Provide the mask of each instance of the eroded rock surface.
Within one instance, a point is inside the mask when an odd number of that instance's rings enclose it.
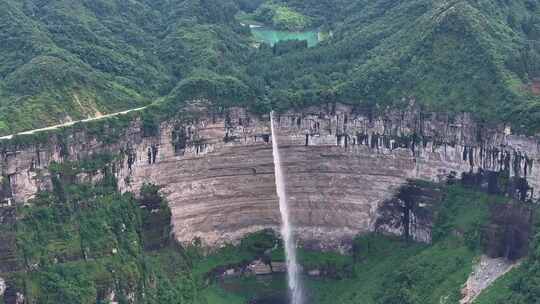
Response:
[[[407,239],[425,243],[431,243],[432,239],[432,231],[434,220],[434,211],[437,205],[442,199],[442,190],[430,183],[414,181],[410,181],[401,186],[394,197],[382,202],[379,206],[374,228],[376,232],[385,234],[400,235]]]
[[[451,118],[447,115],[421,112],[413,106],[402,110],[385,111],[380,115],[340,104],[277,115],[276,120],[292,215],[301,243],[324,248],[342,248],[355,234],[373,230],[378,207],[409,179],[441,181],[449,176],[472,172],[507,172],[517,186],[509,190],[509,195],[527,199],[539,198],[540,174],[537,163],[540,159],[538,139],[514,135],[504,126],[487,127],[475,123],[467,114]],[[119,155],[112,168],[116,175],[121,191],[137,191],[146,181],[162,186],[171,208],[175,237],[185,244],[199,238],[204,245],[212,247],[237,240],[247,233],[267,228],[277,229],[280,221],[274,179],[268,117],[252,116],[242,109],[231,109],[217,114],[200,107],[176,120],[162,123],[156,136],[147,136],[140,122],[133,123],[116,142],[110,143],[84,131],[75,131],[65,139],[54,135],[47,143],[18,148],[8,144],[4,145],[0,167],[2,174],[0,200],[5,204],[24,203],[42,189],[51,189],[50,167],[51,162],[75,161],[103,153]],[[103,177],[98,173],[78,175],[79,180],[96,181]]]
[[[465,284],[462,290],[462,294],[463,298],[460,300],[460,304],[471,304],[479,296],[481,292],[487,288],[500,277],[502,276],[519,264],[519,262],[512,261],[502,258],[490,258],[484,254],[478,264],[474,266],[474,269]]]

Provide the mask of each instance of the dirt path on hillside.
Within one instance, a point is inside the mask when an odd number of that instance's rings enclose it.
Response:
[[[71,126],[79,122],[85,122],[103,119],[125,114],[136,111],[140,111],[148,107],[146,106],[144,107],[136,108],[119,112],[117,112],[100,116],[84,119],[82,120],[72,121],[60,124],[42,128],[26,131],[0,137],[0,140],[5,140],[10,139],[17,135],[24,135],[33,134],[39,132],[57,129],[63,127]]]

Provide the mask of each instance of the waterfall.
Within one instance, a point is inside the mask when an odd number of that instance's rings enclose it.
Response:
[[[273,156],[275,171],[275,179],[277,192],[279,200],[279,207],[282,221],[281,230],[281,234],[284,242],[287,271],[287,278],[291,304],[303,304],[303,296],[300,281],[299,265],[298,264],[295,243],[292,231],[292,226],[290,222],[290,216],[286,193],[285,182],[281,164],[277,138],[274,125],[273,112],[271,112],[270,115],[271,125]]]

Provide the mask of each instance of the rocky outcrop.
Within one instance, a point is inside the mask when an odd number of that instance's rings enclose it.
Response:
[[[498,204],[490,206],[490,223],[483,230],[483,235],[484,251],[490,258],[504,258],[513,261],[523,258],[528,254],[530,245],[531,233],[533,230],[533,211],[529,206],[522,204],[508,203],[506,204]]]
[[[409,181],[398,190],[396,195],[380,204],[378,210],[374,228],[376,232],[386,234],[398,235],[402,236],[406,239],[426,243],[431,243],[432,239],[432,229],[434,221],[436,205],[442,200],[442,190],[436,185],[430,183],[415,181]]]
[[[483,255],[478,263],[475,265],[473,270],[463,287],[461,291],[462,297],[459,304],[469,304],[474,303],[474,301],[481,293],[484,290],[490,286],[499,278],[520,264],[520,262],[514,262],[501,258],[493,258]]]
[[[330,105],[276,115],[276,123],[294,224],[300,240],[304,244],[327,248],[340,248],[356,234],[373,230],[379,205],[394,194],[409,179],[436,181],[471,172],[504,172],[510,181],[522,181],[519,187],[510,187],[509,195],[527,199],[539,198],[540,174],[537,163],[540,159],[539,139],[513,135],[505,126],[491,128],[474,122],[469,115],[450,116],[436,113],[423,113],[413,106],[406,109],[377,113],[342,105]],[[24,203],[40,190],[52,188],[49,166],[53,162],[75,161],[110,152],[117,156],[112,167],[122,191],[137,191],[146,181],[160,185],[169,202],[172,212],[173,231],[177,239],[184,243],[199,239],[207,246],[216,246],[237,240],[247,233],[266,228],[277,229],[280,219],[275,189],[268,117],[253,116],[239,108],[216,113],[199,107],[182,114],[180,118],[162,123],[154,136],[149,136],[141,122],[133,122],[118,141],[108,142],[87,131],[74,129],[67,137],[52,136],[47,143],[18,148],[4,143],[0,165],[3,178],[2,201]],[[95,181],[103,176],[100,172],[78,175],[80,180]]]
[[[261,260],[257,260],[250,263],[247,267],[247,269],[249,273],[253,273],[255,275],[264,275],[273,273],[273,270],[270,264],[265,262]]]

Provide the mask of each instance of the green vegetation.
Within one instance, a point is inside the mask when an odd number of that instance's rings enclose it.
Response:
[[[236,246],[229,245],[207,256],[196,239],[191,247],[182,248],[170,240],[170,211],[165,200],[159,194],[159,188],[152,185],[144,185],[137,199],[131,194],[119,194],[115,192],[116,182],[110,173],[109,163],[114,160],[109,155],[97,155],[91,159],[52,166],[54,192],[41,192],[29,205],[17,207],[17,225],[11,228],[3,225],[0,229],[15,229],[19,270],[10,276],[31,303],[106,303],[106,299],[113,293],[120,303],[128,303],[132,298],[139,303],[198,303],[202,304],[241,303],[255,298],[283,299],[286,287],[283,273],[264,278],[244,276],[217,281],[215,276],[230,268],[241,268],[257,258],[265,262],[284,260],[282,243],[273,231],[261,231],[247,236]],[[442,200],[435,205],[434,243],[430,245],[414,243],[401,238],[372,234],[357,237],[353,244],[353,252],[351,256],[300,249],[299,259],[305,270],[321,270],[322,277],[304,277],[311,303],[361,303],[388,304],[457,303],[460,297],[460,289],[472,269],[473,264],[484,249],[483,231],[491,219],[490,214],[493,207],[505,204],[505,198],[483,194],[457,185],[445,187]],[[501,279],[479,299],[479,303],[533,303],[539,296],[538,248],[540,227],[536,227],[530,255],[521,266]],[[78,182],[76,176],[99,173],[104,177],[94,186]]]
[[[535,233],[531,242],[531,247],[529,257],[519,267],[514,269],[498,280],[486,291],[479,297],[475,303],[480,304],[520,304],[537,303],[540,298],[540,222],[539,218],[540,212],[536,211],[536,225],[534,229]]]
[[[297,31],[305,29],[311,26],[312,22],[310,18],[281,3],[268,2],[258,7],[257,9],[253,14],[253,19],[263,24],[269,25],[278,29],[281,29],[293,31]]]
[[[18,220],[15,227],[17,254],[21,270],[11,275],[18,289],[24,293],[28,303],[107,303],[112,293],[118,302],[125,303],[134,300],[138,303],[192,303],[198,298],[189,260],[180,248],[170,242],[170,211],[166,203],[159,195],[155,186],[144,185],[138,200],[131,194],[116,194],[115,181],[108,172],[110,160],[107,156],[98,156],[94,159],[56,167],[52,172],[57,176],[53,179],[54,191],[41,193],[26,206],[17,207]],[[102,172],[104,176],[101,182],[94,186],[75,182],[74,175],[83,172],[90,174],[96,171]]]
[[[4,134],[142,105],[158,100],[164,112],[171,114],[181,109],[186,100],[205,98],[218,107],[240,105],[259,113],[317,104],[341,102],[382,110],[386,105],[399,106],[413,98],[427,110],[458,112],[466,111],[485,121],[511,123],[522,132],[533,133],[540,129],[540,96],[538,92],[540,72],[540,5],[537,0],[502,1],[496,0],[432,1],[428,0],[398,1],[306,0],[272,1],[218,0],[128,1],[110,0],[43,3],[35,0],[16,1],[8,0],[0,3],[0,39],[4,42],[0,47],[0,134]],[[307,48],[302,44],[270,47],[252,48],[250,30],[239,25],[239,19],[257,21],[290,31],[316,27],[332,35],[317,47]]]
[[[85,118],[89,116],[141,106],[169,93],[179,81],[187,79],[195,69],[203,68],[234,78],[248,48],[244,40],[241,27],[234,22],[235,5],[228,1],[197,1],[193,0],[161,1],[140,0],[128,2],[117,0],[81,1],[59,1],[48,3],[32,0],[19,1],[7,0],[0,3],[0,41],[0,135],[35,128],[68,120]]]
[[[400,106],[414,100],[425,110],[473,113],[479,120],[491,123],[508,122],[524,134],[540,131],[540,95],[534,88],[540,87],[540,4],[538,0],[416,0],[404,1],[382,0],[200,0],[85,0],[71,1],[1,0],[0,7],[0,135],[154,103],[144,112],[27,136],[17,136],[9,143],[16,146],[47,142],[52,133],[63,147],[72,130],[83,130],[109,144],[119,139],[132,118],[141,118],[144,136],[156,136],[160,120],[180,113],[187,101],[198,100],[218,112],[229,106],[245,106],[257,113],[321,104],[341,102],[380,111],[387,106]],[[51,165],[53,191],[41,193],[26,206],[17,206],[17,224],[0,233],[15,234],[18,270],[12,278],[30,303],[102,303],[113,292],[121,304],[135,298],[138,303],[238,303],[268,289],[269,284],[254,284],[249,277],[238,279],[246,289],[228,293],[211,278],[218,267],[244,264],[256,258],[283,261],[283,251],[276,237],[264,232],[248,236],[239,246],[228,246],[207,257],[196,243],[191,248],[181,248],[170,241],[170,211],[154,186],[146,186],[138,199],[132,194],[118,194],[110,163],[120,156],[102,154],[90,159]],[[503,199],[450,185],[436,213],[432,245],[420,245],[375,234],[356,238],[353,257],[302,250],[298,256],[307,269],[323,269],[327,277],[306,280],[313,303],[362,303],[391,304],[454,303],[474,261],[486,246],[483,234],[493,206],[502,203]],[[522,265],[496,282],[477,302],[521,304],[537,303],[540,296],[540,226],[535,225],[529,256]],[[332,35],[315,47],[295,40],[264,44],[259,49],[251,48],[252,35],[238,20],[259,22],[291,31],[319,28]],[[103,176],[97,186],[80,182],[85,176]],[[283,288],[283,277],[270,282],[270,289]],[[3,192],[8,187],[2,177]]]
[[[496,196],[492,196],[459,186],[449,186],[445,191],[443,201],[437,206],[436,219],[433,233],[434,241],[432,245],[413,243],[402,239],[374,234],[357,237],[354,243],[352,256],[301,250],[299,255],[301,264],[307,269],[320,269],[327,274],[323,277],[304,277],[310,303],[322,304],[327,303],[403,304],[410,303],[458,303],[461,296],[460,291],[484,247],[481,236],[484,228],[490,221],[490,210],[493,206],[504,204],[507,199]],[[251,277],[239,277],[212,284],[203,291],[204,297],[215,302],[208,303],[225,303],[223,299],[227,299],[228,303],[243,303],[247,300],[261,297],[266,298],[283,296],[285,287],[283,276],[278,274],[264,279],[255,279]],[[489,291],[479,299],[480,303],[533,303],[539,298],[536,289],[538,277],[535,254],[527,259],[526,264],[503,278]],[[274,261],[283,261],[283,248],[272,247],[273,242],[261,242],[269,249],[273,248],[267,257]],[[231,256],[240,255],[241,247],[236,247],[237,253]],[[508,302],[509,296],[515,302]],[[524,271],[525,267],[532,270]],[[502,299],[497,302],[492,299]],[[210,257],[215,261],[217,257]],[[501,298],[501,292],[505,297]]]
[[[475,302],[475,304],[487,304],[508,303],[512,302],[507,302],[512,292],[511,286],[513,283],[518,281],[520,276],[519,273],[523,271],[527,271],[522,267],[518,267],[520,268],[514,269],[499,279],[489,288],[480,295]]]
[[[481,226],[488,222],[490,204],[495,203],[500,199],[452,185],[446,192],[445,197],[439,208],[434,230],[434,242],[431,246],[406,242],[402,240],[373,235],[358,238],[355,242],[354,269],[352,277],[341,281],[324,280],[312,283],[317,303],[372,303],[383,304],[398,303],[402,304],[411,303],[457,303],[460,298],[460,289],[470,273],[475,258],[481,251],[481,245],[469,241],[466,236],[480,234]]]
[[[399,105],[410,101],[402,98],[412,97],[427,110],[458,112],[464,111],[471,112],[478,118],[493,122],[505,121],[514,123],[516,127],[525,126],[522,131],[539,130],[540,97],[533,94],[527,87],[538,72],[537,66],[530,58],[537,58],[539,43],[535,40],[540,7],[536,1],[367,1],[335,1],[334,11],[345,17],[344,22],[332,22],[333,37],[315,48],[303,48],[277,56],[272,50],[262,48],[248,68],[255,83],[265,84],[260,87],[255,86],[255,90],[262,93],[272,88],[268,97],[275,108],[282,109],[336,101],[383,109],[385,105]],[[509,17],[515,23],[508,23]]]

